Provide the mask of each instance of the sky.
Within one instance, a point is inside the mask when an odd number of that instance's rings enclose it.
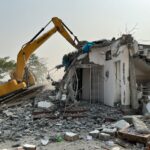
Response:
[[[80,40],[84,40],[91,41],[103,39],[112,39],[112,37],[118,37],[125,33],[130,33],[141,43],[145,43],[150,44],[150,4],[150,0],[1,0],[0,3],[0,57],[10,56],[12,59],[16,60],[17,55],[20,50],[22,45],[31,39],[52,17],[56,16],[63,20],[63,21],[73,32]],[[45,58],[50,69],[56,65],[60,64],[62,60],[62,56],[66,53],[73,51],[75,49],[59,34],[57,33],[53,36],[38,49],[34,52],[40,57]],[[47,27],[50,29],[53,27],[53,24]]]

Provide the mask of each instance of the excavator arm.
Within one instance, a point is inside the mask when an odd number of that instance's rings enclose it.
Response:
[[[56,17],[53,17],[51,21],[34,36],[29,42],[24,45],[18,54],[17,58],[16,69],[13,73],[12,77],[13,79],[3,85],[0,85],[0,96],[3,96],[16,91],[23,89],[27,87],[27,83],[23,82],[24,75],[25,71],[26,64],[33,52],[38,49],[41,45],[49,39],[54,33],[59,32],[73,47],[78,48],[77,44],[78,46],[79,41],[77,38],[70,30],[62,21],[62,20]],[[39,36],[50,23],[51,22],[53,22],[54,26],[53,28],[49,30],[45,33],[43,35]],[[72,38],[70,34],[74,35],[74,39]]]
[[[30,41],[21,49],[18,55],[17,59],[17,63],[15,75],[15,79],[18,81],[22,81],[24,73],[24,69],[26,65],[26,63],[33,52],[36,50],[55,33],[58,31],[71,45],[77,48],[77,45],[68,32],[73,33],[69,31],[71,30],[66,29],[66,25],[64,25],[64,24],[59,18],[55,17],[50,20],[54,23],[54,27],[50,30],[48,31],[43,35],[36,39],[35,39],[38,34],[45,29],[45,27],[41,29],[41,31]],[[78,43],[78,41],[76,37],[75,36],[75,41],[76,39]],[[47,28],[47,25],[46,26]]]

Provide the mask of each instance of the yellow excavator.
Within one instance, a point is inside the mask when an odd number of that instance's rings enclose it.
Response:
[[[79,40],[78,39],[68,27],[64,24],[62,20],[56,17],[53,17],[35,36],[28,42],[22,46],[22,47],[18,54],[17,59],[16,67],[14,71],[13,71],[10,76],[12,78],[7,82],[1,85],[0,86],[0,97],[3,97],[15,92],[28,88],[30,86],[35,85],[35,81],[34,76],[30,71],[29,72],[26,66],[27,62],[34,51],[38,48],[51,37],[54,33],[58,32],[74,47],[78,49]],[[54,25],[54,27],[53,28],[49,30],[45,33],[43,35],[39,36],[44,30],[52,21]],[[74,39],[72,37],[73,35]]]

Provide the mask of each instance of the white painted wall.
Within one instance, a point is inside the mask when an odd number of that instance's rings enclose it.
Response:
[[[116,89],[116,84],[118,84],[118,82],[116,82],[116,69],[115,62],[120,61],[120,91],[121,97],[120,101],[123,106],[127,106],[130,105],[130,94],[129,77],[129,52],[127,46],[121,46],[119,45],[119,41],[117,41],[111,45],[111,47],[112,55],[116,53],[117,51],[117,57],[112,57],[112,59],[107,61],[105,61],[105,55],[103,55],[106,51],[110,50],[110,47],[103,48],[99,48],[93,49],[92,50],[89,54],[89,58],[90,62],[101,65],[104,65],[104,102],[105,104],[110,106],[114,106],[114,103],[117,102],[117,92],[115,91]],[[109,72],[109,77],[106,77],[106,72]],[[123,66],[124,64],[124,68]]]
[[[89,54],[89,58],[90,62],[94,62],[92,63],[97,64],[103,66],[105,63],[105,53],[100,49],[93,49]],[[106,50],[106,49],[105,48],[105,50]]]
[[[118,82],[116,82],[116,70],[115,62],[120,61],[120,76],[121,100],[121,105],[128,106],[126,105],[130,105],[130,93],[129,78],[129,52],[127,47],[125,46],[120,46],[118,52],[119,55],[117,57],[113,57],[111,61],[105,61],[105,68],[106,72],[108,69],[110,73],[110,79],[105,80],[105,84],[104,82],[105,88],[105,94],[104,92],[105,97],[106,98],[104,98],[107,105],[110,103],[110,106],[114,106],[114,104],[117,100],[116,97],[118,96],[114,94],[118,93],[114,90],[118,90],[116,88],[116,84],[118,84]],[[116,51],[116,44],[118,44],[118,42],[117,42],[112,45],[112,56]],[[123,66],[124,64],[124,68],[123,70]],[[108,93],[110,92],[111,90],[111,93]],[[108,90],[109,92],[107,92]]]
[[[104,71],[104,104],[111,106],[114,106],[115,92],[115,76],[114,72],[115,68],[113,67],[115,67],[113,61],[114,60],[110,60],[110,61],[105,62]],[[107,70],[109,72],[109,76],[107,79],[106,74]]]

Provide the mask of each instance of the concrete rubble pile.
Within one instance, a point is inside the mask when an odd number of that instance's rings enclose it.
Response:
[[[6,109],[1,112],[0,119],[0,142],[2,143],[8,140],[14,141],[15,143],[19,143],[18,150],[27,150],[21,146],[25,144],[23,142],[29,143],[33,143],[38,147],[44,146],[50,143],[57,142],[61,142],[62,140],[71,141],[84,139],[82,140],[100,140],[103,144],[102,148],[106,148],[110,149],[116,147],[125,147],[129,149],[137,148],[144,148],[144,144],[137,144],[141,141],[137,142],[135,140],[136,145],[120,140],[125,138],[121,135],[118,136],[118,131],[125,130],[129,128],[134,124],[135,128],[139,127],[134,123],[140,120],[135,117],[124,117],[122,113],[119,109],[100,104],[91,104],[83,102],[79,102],[78,106],[72,105],[74,106],[66,106],[65,111],[68,112],[71,110],[75,109],[75,107],[79,109],[84,108],[83,111],[86,114],[82,117],[78,116],[74,117],[69,116],[64,118],[64,106],[58,101],[54,101],[52,98],[52,94],[49,90],[45,90],[40,93],[34,99],[27,103],[25,102],[21,105],[17,107],[11,107]],[[47,117],[50,113],[57,116],[56,118]],[[38,118],[34,118],[34,116],[37,112],[38,115],[44,113]],[[143,121],[142,126],[146,126]],[[22,141],[25,137],[26,141]],[[148,125],[148,119],[146,123]],[[80,112],[76,112],[77,114]],[[68,108],[71,107],[72,109]],[[149,132],[146,133],[149,134]],[[130,141],[130,139],[127,140]]]
[[[115,82],[117,86],[113,88],[106,82],[111,80],[110,70],[111,71],[109,67],[101,71],[105,74],[102,75],[103,80],[99,79],[99,73],[96,69],[102,69],[102,65],[106,64],[109,66],[109,62],[123,56],[123,49],[125,54],[129,48],[131,54],[129,56],[139,63],[139,59],[149,64],[149,57],[143,57],[142,52],[135,52],[132,50],[137,50],[139,46],[133,39],[131,35],[124,35],[115,41],[114,37],[112,40],[104,40],[89,42],[83,42],[81,50],[64,55],[61,65],[56,66],[57,69],[65,66],[65,73],[62,79],[57,82],[50,78],[55,87],[54,91],[46,89],[36,94],[27,101],[26,100],[18,106],[7,107],[7,105],[1,109],[0,120],[0,143],[3,143],[9,140],[20,144],[11,145],[19,150],[32,150],[39,149],[54,142],[61,142],[64,140],[69,142],[81,140],[88,141],[94,140],[103,143],[99,149],[115,150],[128,149],[143,149],[150,150],[150,145],[149,141],[150,137],[150,110],[149,93],[145,96],[140,97],[137,102],[137,97],[135,89],[140,90],[144,89],[148,90],[150,88],[149,84],[144,83],[139,80],[141,82],[132,82],[132,87],[130,92],[126,92],[130,85],[129,75],[135,77],[131,72],[132,68],[125,69],[125,64],[123,61],[122,76]],[[135,115],[136,110],[130,112],[131,115],[125,115],[129,114],[130,107],[134,108],[137,107],[140,112],[144,112],[144,115]],[[124,86],[120,85],[122,77]],[[104,91],[106,85],[107,86],[108,92]],[[130,70],[130,73],[125,74],[125,71]],[[96,74],[98,74],[98,80],[93,80],[96,78]],[[128,100],[131,96],[134,101]],[[96,86],[89,82],[93,81]],[[91,47],[93,48],[93,52],[91,51]],[[96,84],[99,80],[100,84]],[[104,83],[105,87],[101,87]],[[91,78],[92,74],[95,77]],[[93,73],[92,71],[91,67],[93,67]],[[117,76],[121,75],[119,72]],[[137,49],[132,47],[136,46]],[[131,91],[132,95],[129,95]],[[98,60],[97,57],[99,53]],[[122,88],[126,86],[127,88]],[[117,92],[114,90],[116,88]],[[88,71],[89,77],[87,74]]]
[[[62,113],[64,108],[63,106],[60,106],[59,101],[53,102],[49,97],[49,91],[44,91],[44,93],[40,93],[34,100],[27,103],[25,102],[21,106],[15,107],[11,107],[7,109],[3,110],[0,116],[0,128],[1,134],[0,136],[2,141],[6,139],[16,140],[16,141],[22,137],[23,136],[28,136],[35,135],[36,137],[40,137],[40,135],[44,132],[51,131],[51,129],[55,132],[64,132],[69,130],[70,131],[78,132],[83,131],[82,130],[87,132],[95,128],[99,128],[103,123],[108,124],[107,120],[111,119],[116,120],[122,117],[122,115],[120,111],[112,108],[108,106],[100,105],[98,106],[94,104],[88,105],[90,104],[83,103],[80,107],[84,108],[85,112],[84,116],[80,118],[80,116],[74,117],[69,116],[64,119],[63,116],[64,113]],[[52,113],[54,115],[59,117],[53,119],[51,119],[45,115],[42,115],[38,118],[34,117],[36,113],[42,114],[44,111],[44,114],[48,114]],[[41,103],[42,101],[50,104],[54,103],[47,108],[43,104],[43,108],[37,104]],[[67,107],[65,111],[67,112]],[[108,112],[105,111],[108,110]]]

